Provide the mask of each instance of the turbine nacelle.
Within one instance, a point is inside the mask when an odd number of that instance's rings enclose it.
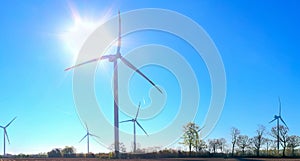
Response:
[[[119,53],[118,53],[114,55],[109,55],[109,59],[108,57],[109,62],[113,62],[118,60],[117,59],[121,58],[121,54]]]

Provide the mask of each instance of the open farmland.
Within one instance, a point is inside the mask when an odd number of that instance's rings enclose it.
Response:
[[[300,159],[296,159],[278,158],[279,159],[275,158],[173,158],[153,159],[108,159],[90,158],[3,158],[5,159],[0,159],[0,161],[120,161],[124,160],[129,161],[156,161],[154,160],[163,161],[207,161],[300,161]]]

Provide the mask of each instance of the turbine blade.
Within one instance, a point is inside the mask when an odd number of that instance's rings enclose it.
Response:
[[[104,55],[106,56],[101,56],[101,57],[90,60],[79,64],[73,66],[65,69],[65,71],[67,71],[80,66],[90,63],[105,59],[107,59],[113,57],[112,55]]]
[[[121,22],[120,11],[118,11],[119,23],[119,28],[118,39],[118,43],[117,54],[121,53],[120,52],[121,44]]]
[[[97,141],[99,140],[96,139],[92,139],[95,141],[100,145],[104,145],[101,143]]]
[[[141,104],[141,102],[139,102],[138,108],[135,119],[136,120],[138,116]]]
[[[98,136],[93,134],[90,134],[90,136],[96,137],[100,139],[102,139]]]
[[[140,125],[138,121],[135,122],[138,124],[138,125],[144,132],[147,136],[149,136],[142,126]]]
[[[124,64],[128,65],[127,66],[135,71],[143,77],[151,84],[161,93],[163,92],[146,76],[138,69],[126,59],[125,58],[121,56],[122,57],[120,57]]]
[[[284,120],[280,117],[280,119],[287,128],[288,128],[288,127]]]
[[[9,144],[10,144],[10,141],[6,130],[5,128],[4,132]]]
[[[86,122],[85,121],[85,126],[88,133],[89,131],[89,130]]]
[[[273,122],[277,119],[275,117],[273,120],[268,123],[271,123]]]
[[[127,120],[119,122],[120,123],[129,122],[133,121],[132,118],[131,120]]]
[[[279,116],[281,116],[281,102],[280,97],[278,97],[279,105]]]
[[[202,126],[204,127],[200,128],[197,132],[199,132],[206,126]]]
[[[84,137],[85,139],[88,135],[87,133],[79,142],[80,143],[83,139],[84,141]]]
[[[5,128],[9,126],[17,117],[14,117],[5,127]]]

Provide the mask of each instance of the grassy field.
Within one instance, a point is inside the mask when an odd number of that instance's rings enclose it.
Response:
[[[273,158],[174,158],[154,159],[109,159],[89,158],[21,158],[2,158],[0,161],[120,161],[124,160],[129,161],[156,161],[154,160],[163,161],[300,161],[300,159],[295,159],[279,158],[281,159]]]

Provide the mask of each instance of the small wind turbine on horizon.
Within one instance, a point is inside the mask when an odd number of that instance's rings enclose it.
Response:
[[[140,102],[138,108],[135,118],[128,120],[122,121],[119,123],[129,122],[133,122],[134,136],[134,147],[133,151],[135,154],[136,150],[136,124],[142,129],[144,133],[148,136],[147,132],[145,130],[137,120],[137,119],[139,112],[141,104]]]
[[[6,128],[18,117],[16,117],[14,118],[5,126],[0,126],[4,131],[4,143],[3,141],[4,147],[4,151],[3,156],[7,155],[6,154],[6,150],[5,152],[6,148],[6,137],[8,142],[10,145],[10,142],[7,132]]]
[[[89,154],[89,136],[91,136],[99,138],[101,138],[95,135],[90,133],[88,127],[86,123],[85,125],[87,133],[86,134],[79,142],[79,143],[85,139],[87,136],[87,154]]]
[[[278,115],[274,115],[274,119],[273,120],[268,123],[270,123],[275,122],[273,121],[277,120],[277,145],[278,155],[279,153],[280,139],[279,132],[280,134],[279,128],[280,124],[280,120],[288,129],[288,127],[284,120],[282,119],[281,114],[281,102],[280,97],[278,97],[279,105],[279,113]]]
[[[118,89],[118,60],[120,60],[126,65],[133,70],[139,74],[144,78],[161,93],[163,92],[145,75],[136,67],[121,55],[121,50],[120,52],[121,46],[121,22],[120,11],[118,12],[119,20],[119,24],[118,43],[117,50],[115,54],[101,56],[101,57],[90,60],[73,66],[66,69],[64,70],[66,71],[83,65],[94,62],[97,62],[101,60],[107,59],[110,61],[108,62],[113,62],[114,67],[113,65],[114,70],[113,75],[114,85],[113,83],[114,93],[114,125],[115,153],[116,156],[119,157],[119,108]]]

